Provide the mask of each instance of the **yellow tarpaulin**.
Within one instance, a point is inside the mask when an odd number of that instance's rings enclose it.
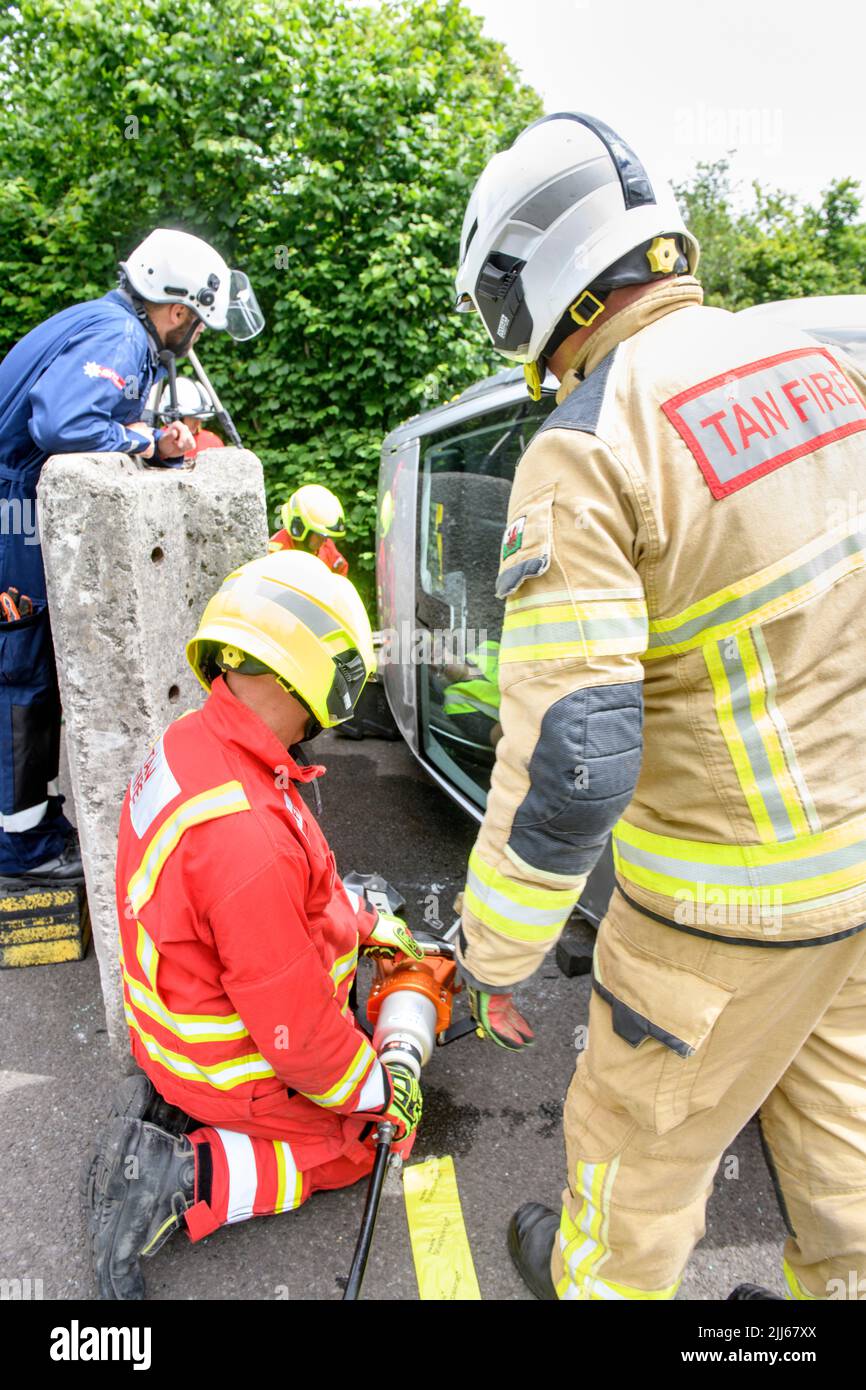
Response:
[[[403,1185],[412,1250],[421,1300],[444,1301],[481,1300],[480,1293],[462,1213],[453,1160],[448,1156],[431,1159],[404,1169]]]

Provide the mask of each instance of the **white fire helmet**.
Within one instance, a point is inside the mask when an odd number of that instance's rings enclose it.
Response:
[[[211,418],[214,413],[213,403],[207,391],[195,380],[187,376],[177,376],[176,381],[177,403],[181,419],[191,417],[203,420]],[[171,410],[171,401],[169,383],[165,382],[160,401],[158,412],[161,418],[168,420]]]
[[[119,266],[129,286],[142,299],[154,303],[178,303],[186,305],[210,328],[227,332],[238,342],[255,337],[264,328],[264,317],[248,278],[242,271],[230,269],[216,250],[203,240],[186,232],[158,227],[148,235]]]
[[[650,175],[633,150],[604,122],[582,113],[562,112],[540,119],[525,129],[509,149],[492,157],[473,190],[464,219],[456,284],[458,310],[478,312],[495,347],[511,360],[524,364],[531,395],[539,398],[545,352],[548,357],[565,337],[604,313],[604,296],[615,288],[697,270],[699,243],[686,228],[669,184]]]

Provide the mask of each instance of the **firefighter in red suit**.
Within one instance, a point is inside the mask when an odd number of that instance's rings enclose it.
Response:
[[[404,923],[368,906],[343,886],[324,836],[297,790],[325,770],[297,762],[298,744],[350,716],[374,661],[369,623],[354,587],[307,554],[279,552],[234,571],[209,604],[186,654],[209,695],[203,707],[170,725],[131,780],[121,813],[116,878],[125,1010],[134,1058],[144,1074],[127,1080],[109,1125],[88,1161],[87,1198],[93,1260],[100,1298],[143,1298],[140,1256],[152,1254],[179,1227],[196,1241],[226,1223],[296,1208],[317,1190],[349,1186],[372,1168],[374,1123],[386,1115],[407,1149],[421,1114],[421,1092],[415,1076],[380,1063],[349,1007],[359,950],[421,955]]]
[[[201,452],[207,449],[225,447],[223,440],[212,431],[203,427],[203,421],[213,418],[214,408],[210,395],[198,381],[186,376],[179,376],[176,380],[176,400],[182,422],[192,434],[194,445],[184,456],[187,460],[193,459]],[[172,412],[169,387],[165,386],[161,396],[159,414],[162,424],[168,424],[175,418]]]
[[[333,492],[320,484],[307,484],[298,489],[281,508],[280,517],[283,526],[270,538],[269,551],[304,549],[315,555],[332,571],[347,576],[349,572],[348,562],[338,549],[336,542],[345,538],[346,526],[342,504]]]

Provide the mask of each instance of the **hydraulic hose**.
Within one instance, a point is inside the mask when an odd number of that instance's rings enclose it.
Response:
[[[355,1301],[359,1299],[361,1287],[371,1247],[380,1200],[395,1130],[395,1126],[387,1121],[378,1125],[376,1137],[377,1151],[369,1183],[360,1230],[342,1301]]]

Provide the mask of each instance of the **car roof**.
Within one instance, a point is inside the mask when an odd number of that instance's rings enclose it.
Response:
[[[783,324],[790,324],[808,331],[819,329],[829,332],[836,331],[855,330],[866,331],[866,294],[817,296],[774,301],[752,306],[739,311],[738,316],[762,317]]]
[[[487,409],[518,403],[527,399],[523,369],[519,366],[500,371],[475,383],[448,401],[411,417],[388,434],[383,443],[383,453],[394,452],[408,441],[458,423]],[[807,297],[767,302],[738,311],[738,316],[758,317],[796,327],[815,334],[846,339],[852,347],[866,341],[866,293]],[[548,375],[544,390],[556,390],[557,382]]]

